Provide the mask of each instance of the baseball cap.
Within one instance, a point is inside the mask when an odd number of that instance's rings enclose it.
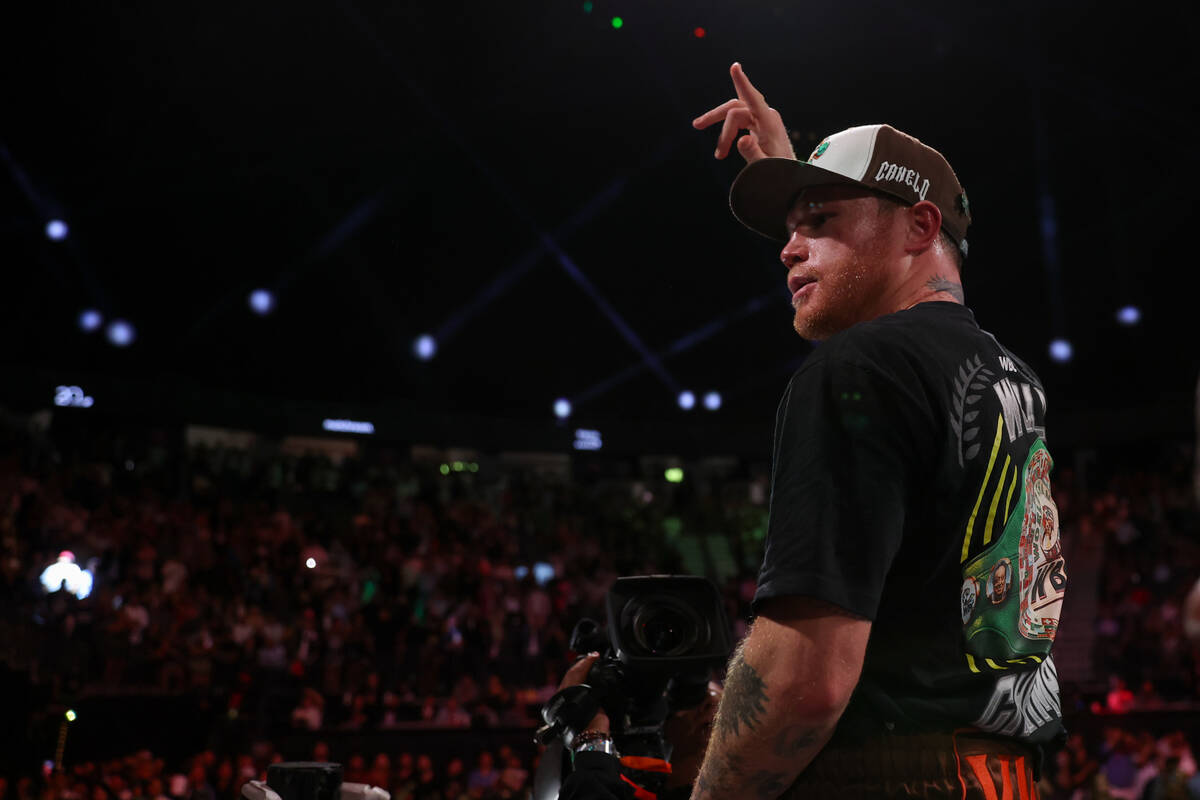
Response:
[[[741,171],[730,189],[730,207],[736,218],[750,229],[772,239],[787,241],[786,218],[796,197],[803,188],[820,185],[857,185],[888,195],[910,206],[924,199],[933,202],[942,213],[942,228],[949,233],[965,256],[967,249],[966,232],[971,220],[967,197],[949,163],[940,152],[887,124],[876,124],[853,127],[827,137],[814,150],[807,161],[769,157],[752,162]]]

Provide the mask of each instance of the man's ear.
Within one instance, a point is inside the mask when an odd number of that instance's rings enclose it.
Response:
[[[932,202],[927,200],[919,202],[908,209],[908,226],[905,250],[912,254],[918,254],[931,248],[940,234],[942,219],[942,215],[939,208]]]

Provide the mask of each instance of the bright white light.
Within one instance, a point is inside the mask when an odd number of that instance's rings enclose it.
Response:
[[[132,344],[136,336],[134,328],[129,322],[118,319],[111,322],[107,328],[106,332],[109,342],[115,346],[120,347],[124,347]]]
[[[432,335],[428,334],[423,334],[418,336],[414,343],[414,352],[419,359],[425,361],[431,360],[436,353],[437,348],[436,341]]]
[[[373,434],[375,430],[373,423],[366,421],[359,421],[344,419],[325,419],[322,424],[323,430],[334,432],[340,432],[364,434]]]
[[[1141,312],[1139,308],[1135,306],[1130,305],[1119,309],[1116,316],[1119,323],[1126,326],[1133,326],[1139,324],[1141,317]]]
[[[312,569],[316,567],[317,563],[315,559],[311,557],[308,557],[305,563],[307,568]]]
[[[65,221],[54,219],[47,222],[45,228],[45,233],[48,238],[54,241],[60,241],[66,238],[69,232],[69,229]]]
[[[561,419],[564,419],[570,415],[572,410],[571,404],[566,398],[558,398],[553,405],[555,416]]]
[[[81,330],[88,332],[92,332],[100,328],[103,323],[103,316],[99,311],[92,309],[82,311],[78,318],[78,324]]]
[[[263,289],[255,289],[249,296],[249,304],[252,310],[261,315],[269,314],[274,308],[275,304],[275,300],[274,296],[269,290]]]
[[[704,397],[704,406],[709,410],[715,411],[721,407],[722,399],[719,393],[715,391],[709,391]]]
[[[94,403],[94,399],[83,391],[81,387],[74,385],[60,385],[55,388],[54,401],[54,405],[60,407],[67,407],[90,408]]]
[[[678,405],[685,410],[689,410],[693,408],[695,404],[695,395],[690,391],[685,390],[678,395]]]
[[[574,449],[581,450],[595,451],[602,449],[602,439],[601,434],[598,430],[581,429],[577,429],[575,433]]]
[[[1059,363],[1063,363],[1067,362],[1072,358],[1073,350],[1071,343],[1065,339],[1058,338],[1051,341],[1049,348],[1049,352],[1051,359]]]
[[[91,572],[81,569],[75,562],[73,554],[69,551],[63,551],[58,557],[55,563],[51,564],[41,573],[40,581],[47,593],[52,593],[64,589],[81,600],[89,596],[95,583]]]

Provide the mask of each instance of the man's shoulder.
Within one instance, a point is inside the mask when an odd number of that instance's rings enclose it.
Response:
[[[932,352],[948,343],[946,338],[980,333],[970,309],[955,303],[924,303],[912,308],[864,321],[834,335],[817,347],[810,359],[854,365],[875,371],[890,372],[906,364],[917,365],[927,362]]]

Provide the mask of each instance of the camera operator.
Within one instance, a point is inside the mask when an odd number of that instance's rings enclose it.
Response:
[[[613,744],[608,715],[601,709],[575,738],[571,749],[572,771],[563,782],[559,796],[561,800],[632,800],[640,796],[633,783],[621,775],[621,760]],[[664,739],[671,745],[670,772],[658,800],[686,800],[690,795],[693,782],[701,765],[722,691],[718,683],[710,681],[704,699],[694,707],[673,712],[663,724]],[[594,652],[577,661],[565,674],[559,689],[582,684],[600,654]]]

